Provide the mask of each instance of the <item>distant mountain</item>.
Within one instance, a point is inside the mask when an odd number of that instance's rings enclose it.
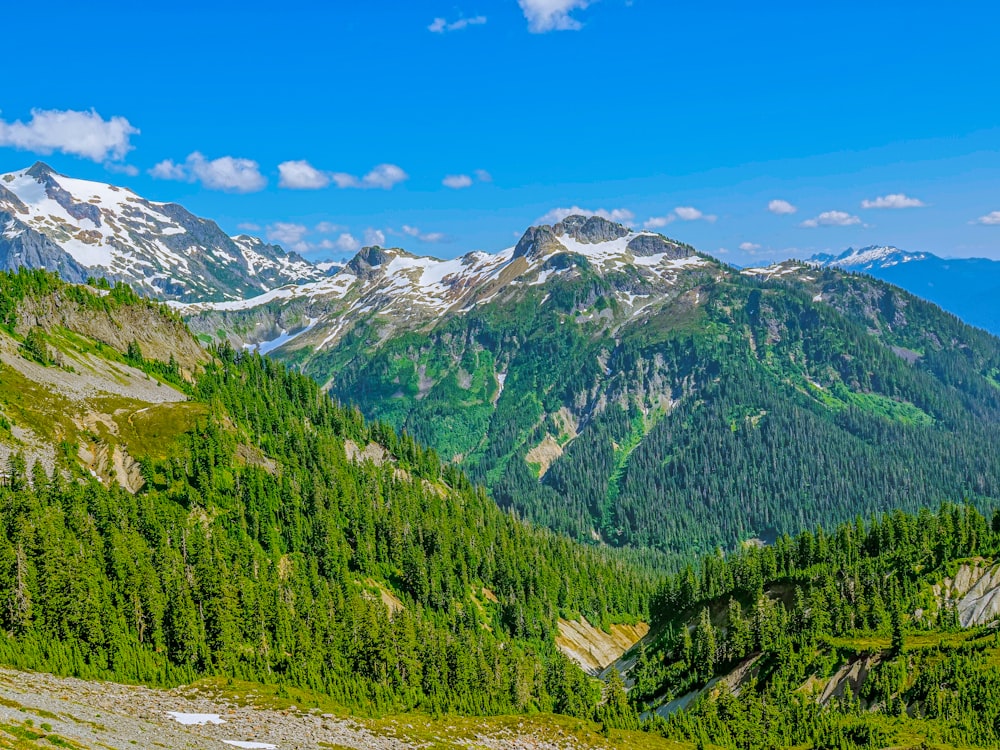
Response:
[[[910,253],[891,246],[873,246],[856,250],[849,249],[840,255],[820,254],[813,256],[808,262],[821,266],[866,273],[890,282],[937,304],[971,324],[1000,335],[1000,261],[979,258],[947,259],[928,253]]]
[[[124,188],[62,176],[40,161],[30,168],[0,176],[0,269],[12,270],[22,266],[57,271],[68,281],[81,282],[92,276],[125,281],[144,294],[163,299],[194,300],[220,300],[245,298],[280,285],[324,278],[324,272],[298,255],[248,235],[229,237],[213,222],[195,216],[179,205],[149,201]]]
[[[873,278],[795,262],[741,271],[669,239],[593,217],[571,216],[556,225],[529,228],[515,246],[495,254],[473,253],[450,261],[418,257],[399,249],[365,248],[338,273],[319,282],[282,288],[246,301],[178,305],[205,342],[223,336],[236,346],[258,349],[309,374],[343,402],[357,404],[365,415],[405,430],[488,486],[499,504],[577,538],[624,545],[651,546],[683,556],[757,536],[767,539],[811,525],[833,523],[890,507],[937,506],[944,497],[990,505],[1000,502],[1000,341],[904,291]]]

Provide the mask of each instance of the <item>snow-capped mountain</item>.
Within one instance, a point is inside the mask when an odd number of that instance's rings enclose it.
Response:
[[[850,249],[837,256],[826,254],[815,255],[806,262],[812,265],[866,273],[894,284],[935,303],[969,323],[1000,335],[1000,261],[980,258],[943,258],[927,252],[913,253],[889,246],[873,246],[856,250]]]
[[[175,304],[196,332],[213,337],[220,328],[231,333],[230,339],[268,352],[281,346],[307,347],[315,354],[332,348],[360,321],[377,316],[381,323],[381,336],[434,323],[450,314],[466,312],[494,300],[516,296],[521,290],[542,285],[557,277],[579,275],[582,268],[604,276],[617,273],[621,278],[614,295],[622,316],[635,314],[665,291],[686,271],[716,265],[690,248],[652,232],[637,232],[598,217],[571,216],[556,225],[529,228],[516,245],[494,254],[478,251],[450,260],[416,256],[397,248],[365,247],[338,272],[317,282],[285,286],[245,300]]]
[[[190,300],[242,299],[283,284],[322,279],[324,272],[296,254],[246,235],[229,237],[213,222],[195,216],[179,205],[149,201],[122,187],[65,177],[40,162],[26,170],[0,175],[0,268],[43,267],[60,273],[67,281],[82,282],[90,276],[126,281],[142,293],[165,299]]]
[[[829,254],[815,254],[808,262],[819,266],[840,268],[848,270],[867,271],[877,268],[889,268],[900,264],[926,260],[934,256],[927,253],[911,253],[892,246],[871,246],[859,249],[850,248],[841,254],[836,256]]]

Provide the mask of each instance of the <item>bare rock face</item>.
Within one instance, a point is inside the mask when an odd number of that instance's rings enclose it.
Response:
[[[695,253],[691,247],[672,242],[659,235],[649,234],[640,234],[629,241],[627,248],[634,256],[645,257],[662,254],[671,259],[678,259],[688,257]]]
[[[596,244],[615,240],[626,236],[630,231],[622,225],[597,216],[586,217],[579,215],[572,215],[567,217],[553,227],[555,235],[567,235],[581,243],[588,244]]]
[[[390,251],[378,246],[363,247],[346,266],[344,270],[360,279],[369,279],[381,273],[380,267],[384,265],[397,254],[403,254],[404,251],[398,250]]]
[[[553,253],[565,251],[565,247],[558,241],[556,234],[550,226],[530,227],[520,239],[515,248],[513,258],[524,257],[530,259],[537,259]]]

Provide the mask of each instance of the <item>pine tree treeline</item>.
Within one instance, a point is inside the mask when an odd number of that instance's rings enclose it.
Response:
[[[716,683],[713,691],[686,710],[648,720],[644,726],[669,738],[695,742],[704,737],[723,747],[753,750],[776,747],[848,748],[898,746],[903,735],[963,746],[1000,748],[1000,636],[994,626],[960,629],[953,603],[938,598],[933,589],[964,560],[995,559],[1000,549],[1000,514],[991,523],[969,506],[944,505],[935,513],[924,510],[911,515],[900,512],[843,525],[828,533],[821,528],[792,538],[785,535],[769,548],[749,547],[726,559],[715,555],[667,580],[653,608],[664,627],[658,648],[639,653],[630,705],[632,723],[649,700],[658,705],[700,688],[714,678],[746,671],[741,684]],[[863,681],[856,696],[849,683],[824,704],[810,685],[814,678],[822,688],[842,665],[854,663]]]
[[[21,667],[96,677],[175,684],[213,673],[269,683],[283,682],[319,690],[356,709],[456,711],[479,714],[545,710],[590,716],[600,695],[589,679],[553,647],[557,617],[584,615],[598,624],[646,615],[654,583],[614,554],[587,549],[508,516],[456,469],[441,465],[436,455],[381,424],[366,425],[357,412],[335,405],[314,382],[264,358],[223,348],[194,386],[195,398],[209,405],[211,413],[162,460],[143,464],[147,488],[136,495],[90,480],[46,476],[37,463],[28,478],[22,461],[12,463],[8,484],[0,492],[0,660]],[[352,463],[345,455],[345,440],[380,443],[395,458],[381,465]],[[380,597],[379,581],[390,583],[404,605],[391,613]]]

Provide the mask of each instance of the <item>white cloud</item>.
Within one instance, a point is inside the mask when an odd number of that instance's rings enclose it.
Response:
[[[576,206],[568,208],[554,208],[535,221],[539,224],[554,224],[559,222],[571,215],[596,216],[615,222],[631,222],[635,217],[632,211],[622,208],[617,208],[609,211],[604,209],[590,210]]]
[[[229,192],[244,193],[255,192],[263,189],[267,181],[260,172],[258,163],[249,159],[227,156],[208,161],[200,152],[192,152],[182,165],[169,159],[162,161],[149,170],[149,174],[156,178],[194,182],[199,181],[207,188]]]
[[[148,172],[152,176],[158,179],[175,180],[182,181],[187,179],[188,175],[182,164],[177,164],[170,159],[166,159],[153,166]]]
[[[339,188],[374,188],[389,189],[399,183],[408,179],[408,175],[398,166],[391,164],[380,164],[375,167],[367,174],[360,178],[356,176],[340,172],[332,173],[330,176]]]
[[[431,24],[427,27],[429,31],[436,33],[441,33],[459,30],[463,29],[469,26],[486,24],[487,20],[486,16],[476,16],[471,18],[461,18],[453,22],[449,22],[444,18],[435,18]]]
[[[244,231],[253,232],[257,232],[261,231],[261,226],[255,223],[249,222],[244,222],[237,225],[237,228]]]
[[[833,210],[824,212],[815,218],[806,220],[801,223],[801,227],[814,228],[824,226],[848,226],[860,224],[861,222],[860,218],[846,212]]]
[[[590,4],[590,0],[519,0],[519,4],[528,22],[529,32],[534,33],[544,33],[557,30],[579,30],[583,25],[570,15],[572,11],[585,8]]]
[[[669,213],[663,216],[657,216],[651,217],[645,221],[643,225],[645,229],[658,229],[666,226],[676,220],[688,221],[703,220],[712,223],[717,220],[717,215],[705,214],[697,208],[686,206],[680,206],[675,208]]]
[[[739,249],[743,251],[749,252],[753,252],[760,249],[761,245],[755,243],[749,242],[744,242],[739,245]]]
[[[422,232],[416,227],[408,225],[402,225],[402,232],[407,235],[423,242],[432,243],[444,242],[447,238],[445,234],[440,232],[432,232],[426,233]]]
[[[1000,211],[994,211],[977,219],[975,223],[983,225],[1000,225]]]
[[[56,152],[83,157],[96,162],[122,160],[133,147],[130,142],[131,136],[141,133],[125,117],[117,116],[104,120],[95,110],[85,111],[32,109],[31,120],[26,123],[19,120],[11,122],[0,120],[0,145],[45,154]]]
[[[476,169],[473,174],[476,180],[480,182],[492,182],[493,179],[491,174],[487,171],[482,169]]]
[[[330,177],[325,173],[315,168],[305,160],[285,161],[278,165],[279,175],[279,186],[283,188],[296,189],[321,189],[327,187],[330,182]]]
[[[796,213],[798,208],[787,201],[779,199],[769,201],[768,206],[768,210],[774,214],[783,215],[788,215]]]
[[[386,244],[386,237],[384,232],[377,229],[369,228],[364,231],[364,244],[367,246],[374,246],[372,245],[383,246]]]
[[[322,234],[331,234],[345,230],[347,227],[326,221],[320,221],[315,227],[315,231]]]
[[[668,214],[668,215],[656,217],[651,217],[644,222],[643,227],[646,229],[657,229],[662,228],[673,222],[677,218],[672,214]]]
[[[898,209],[920,207],[926,206],[921,200],[907,196],[902,193],[876,197],[874,200],[863,200],[861,204],[862,208],[867,209]]]
[[[346,252],[355,252],[360,249],[361,244],[351,233],[344,233],[340,234],[335,243],[336,249]]]
[[[302,242],[309,230],[305,225],[288,222],[276,222],[266,227],[266,236],[269,241],[276,242],[286,245],[294,246]]]
[[[442,184],[447,187],[454,189],[461,189],[469,187],[473,184],[473,179],[468,175],[462,174],[460,175],[448,175],[442,180]]]
[[[703,220],[711,223],[717,221],[717,216],[709,214],[705,214],[697,208],[691,207],[682,207],[674,208],[674,212],[678,218],[684,221],[690,221]]]

